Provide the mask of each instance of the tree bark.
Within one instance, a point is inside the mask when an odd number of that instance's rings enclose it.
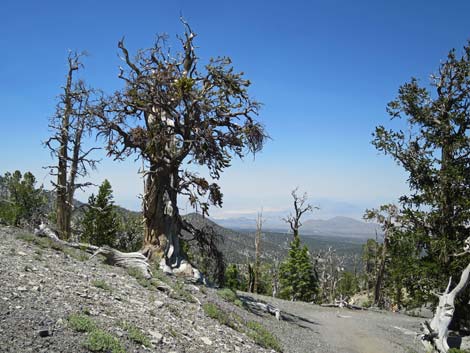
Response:
[[[168,168],[158,168],[153,164],[146,178],[143,209],[144,219],[144,242],[142,251],[150,260],[157,261],[164,259],[167,265],[171,267],[178,267],[182,258],[180,248],[179,239],[179,235],[181,231],[180,215],[177,207],[177,194],[176,190],[177,176],[177,172],[171,172]]]
[[[101,254],[106,258],[106,262],[110,265],[122,267],[128,269],[133,268],[138,270],[144,278],[151,278],[152,276],[147,258],[142,254],[138,252],[124,253],[107,246],[100,247],[89,244],[68,242],[59,238],[56,233],[44,224],[41,224],[38,229],[35,230],[34,235],[41,237],[46,237],[59,244],[81,250],[93,254],[91,258]]]
[[[262,213],[258,213],[256,228],[257,226],[255,237],[255,252],[254,275],[253,293],[258,293],[260,277],[260,246],[261,240],[262,224],[263,222],[262,217]]]
[[[382,247],[382,251],[379,268],[378,268],[375,286],[374,291],[374,304],[380,307],[382,304],[382,284],[385,273],[385,267],[388,248],[389,239],[390,235],[391,215],[389,215],[387,221],[387,226],[384,235],[384,239]]]
[[[239,298],[248,308],[253,309],[256,311],[262,311],[271,315],[275,316],[277,320],[282,320],[282,314],[279,308],[276,307],[268,303],[254,301],[256,299],[249,297],[241,295]]]
[[[158,167],[154,163],[147,174],[144,189],[143,211],[144,219],[144,242],[141,252],[150,262],[159,263],[160,268],[166,273],[179,274],[187,277],[191,277],[196,281],[204,281],[203,275],[186,260],[181,250],[179,239],[182,227],[181,224],[181,217],[178,210],[177,203],[178,170],[173,170],[169,167]]]
[[[248,292],[253,293],[254,291],[254,273],[253,268],[250,263],[249,265],[248,263]]]
[[[60,239],[69,239],[71,233],[70,224],[70,214],[67,195],[68,190],[67,185],[68,148],[69,134],[70,118],[72,107],[71,97],[73,72],[76,68],[69,64],[69,68],[66,85],[64,89],[64,104],[65,106],[62,118],[61,129],[59,143],[57,176],[56,209],[56,220]]]
[[[448,334],[448,329],[453,317],[455,309],[455,297],[466,287],[470,273],[470,264],[463,270],[459,283],[450,292],[451,278],[444,293],[439,296],[439,303],[434,316],[431,322],[425,321],[423,324],[423,329],[424,333],[422,337],[423,343],[428,350],[434,350],[440,353],[447,353],[449,349],[449,346],[447,342]]]

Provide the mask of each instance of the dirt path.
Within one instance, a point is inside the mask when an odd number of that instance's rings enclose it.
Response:
[[[390,326],[390,332],[385,332],[380,324],[371,325],[377,318],[373,319],[370,314],[365,314],[369,317],[365,317],[359,313],[354,313],[344,310],[333,312],[330,308],[328,311],[324,312],[319,322],[321,326],[320,332],[322,336],[332,348],[339,352],[364,353],[375,353],[379,352],[386,353],[393,353],[400,352],[400,346],[388,339],[393,330]],[[318,314],[314,316],[318,319]]]
[[[425,351],[416,335],[419,331],[422,319],[399,314],[367,311],[354,311],[346,309],[326,308],[306,303],[283,301],[257,295],[262,300],[267,301],[280,308],[288,324],[271,324],[270,329],[279,337],[288,353],[333,353],[420,353]]]
[[[214,303],[225,312],[234,312],[246,322],[255,321],[260,322],[279,339],[285,353],[420,353],[424,351],[414,332],[418,332],[422,319],[396,314],[320,307],[312,304],[286,301],[260,296],[256,299],[268,302],[280,308],[284,320],[278,321],[273,316],[248,308],[237,306],[221,298],[215,289],[196,287],[169,277],[164,282],[173,288],[199,298],[196,302],[183,295],[176,297],[141,284],[122,269],[105,265],[97,258],[89,259],[88,255],[42,242],[18,229],[0,226],[0,330],[1,352],[10,353],[26,352],[43,353],[87,352],[83,345],[87,337],[84,333],[76,332],[68,323],[68,319],[72,314],[85,313],[99,327],[114,337],[130,352],[149,352],[147,348],[133,341],[119,323],[124,321],[134,324],[145,336],[154,338],[154,351],[163,352],[194,353],[258,353],[270,351],[255,344],[252,338],[207,316],[197,302]],[[47,337],[43,337],[38,331],[48,331]],[[251,294],[239,293],[245,297],[255,297]]]
[[[343,317],[334,316],[329,313],[326,315],[322,321],[322,336],[327,339],[328,343],[333,346],[339,351],[346,351],[366,353],[383,351],[388,353],[389,350],[384,350],[384,345],[382,341],[366,332],[363,329],[353,317],[348,315],[343,315]]]

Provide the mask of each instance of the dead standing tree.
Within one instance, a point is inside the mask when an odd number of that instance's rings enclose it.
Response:
[[[68,57],[68,69],[65,87],[57,106],[55,115],[51,118],[49,126],[54,134],[44,143],[50,150],[52,155],[58,159],[57,165],[48,166],[52,175],[58,178],[52,183],[56,192],[56,222],[60,239],[69,239],[72,233],[71,224],[71,219],[73,208],[73,198],[76,190],[92,184],[88,182],[78,183],[76,178],[87,176],[89,168],[95,168],[97,160],[90,158],[90,153],[98,148],[84,148],[83,139],[91,130],[91,120],[93,116],[93,106],[92,101],[93,91],[86,87],[85,83],[81,80],[75,81],[74,74],[83,66],[80,60],[84,54],[71,52]]]
[[[162,259],[161,266],[170,272],[181,267],[183,260],[188,273],[192,268],[184,259],[179,242],[181,231],[186,230],[198,240],[204,242],[204,237],[180,217],[177,201],[178,195],[186,195],[195,210],[199,209],[207,216],[209,205],[222,206],[222,193],[217,183],[212,183],[195,173],[183,169],[183,163],[207,166],[212,179],[217,180],[224,169],[229,167],[233,156],[244,157],[248,152],[256,153],[262,149],[266,136],[263,127],[252,118],[258,114],[259,103],[251,99],[247,92],[250,82],[243,77],[243,73],[235,73],[230,59],[223,57],[212,59],[201,69],[199,65],[193,42],[196,35],[183,20],[185,29],[184,37],[180,39],[183,51],[175,56],[170,53],[164,37],[159,36],[152,48],[139,51],[133,60],[121,39],[118,45],[127,69],[121,68],[119,77],[125,82],[125,87],[108,98],[104,99],[97,113],[99,133],[107,140],[107,153],[117,159],[123,159],[133,154],[143,159],[146,165],[143,201],[144,231],[144,242],[142,252],[148,258],[154,260]]]
[[[253,292],[258,294],[260,277],[261,265],[260,261],[261,253],[261,245],[262,229],[263,219],[262,215],[262,211],[258,213],[256,222],[255,245],[255,254],[254,273],[254,277]]]
[[[390,239],[392,236],[395,225],[399,220],[399,211],[397,206],[392,204],[379,206],[379,209],[367,209],[363,217],[366,221],[376,221],[381,225],[384,235],[383,244],[381,248],[380,260],[376,265],[378,264],[374,289],[374,305],[381,307],[384,307],[384,300],[382,292],[382,288],[386,270],[386,264]]]
[[[308,197],[306,192],[301,196],[297,195],[298,188],[295,188],[291,193],[294,200],[294,214],[291,213],[288,217],[282,219],[287,223],[288,223],[294,236],[294,238],[299,236],[299,229],[302,225],[301,221],[301,217],[306,213],[311,212],[315,209],[318,209],[318,207],[315,207],[310,204],[306,204]]]
[[[344,270],[345,258],[337,254],[335,249],[328,247],[328,249],[323,251],[319,251],[317,255],[313,259],[318,278],[320,290],[320,294],[322,301],[327,301],[332,304],[336,297],[336,292],[338,283]]]

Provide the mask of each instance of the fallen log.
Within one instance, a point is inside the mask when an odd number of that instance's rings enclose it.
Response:
[[[148,279],[152,277],[147,257],[142,252],[137,252],[125,253],[107,246],[100,247],[85,243],[69,242],[59,239],[59,235],[42,222],[39,227],[34,232],[35,236],[46,237],[62,245],[82,250],[92,254],[91,258],[102,254],[106,259],[106,263],[110,265],[119,266],[127,269],[134,268],[140,271],[143,277]],[[202,283],[207,285],[206,279],[200,271],[194,267],[191,263],[184,259],[180,261],[173,267],[168,266],[165,259],[162,259],[159,265],[161,270],[165,273],[171,275],[178,275],[190,278],[193,283]]]
[[[146,257],[142,254],[138,252],[124,253],[112,248],[104,246],[97,249],[97,251],[93,254],[91,258],[92,258],[100,254],[105,256],[107,264],[122,267],[127,269],[134,268],[138,270],[142,273],[143,277],[148,279],[152,277],[149,264]]]
[[[275,316],[277,320],[281,320],[281,313],[280,309],[269,304],[267,304],[259,302],[254,302],[256,303],[252,303],[259,309],[265,312]]]
[[[49,228],[43,223],[41,223],[38,229],[35,229],[34,234],[37,236],[43,237],[47,237],[53,240],[58,242],[62,242],[62,240],[60,240],[55,232]]]
[[[82,243],[69,242],[59,239],[56,233],[45,224],[41,224],[38,229],[35,230],[34,235],[42,237],[46,237],[59,244],[70,247],[82,250],[92,254],[91,258],[92,258],[98,255],[102,255],[106,258],[106,263],[110,265],[122,267],[127,269],[134,268],[141,272],[142,276],[147,279],[152,277],[149,264],[146,257],[142,253],[138,252],[124,253],[112,248],[108,246],[99,247],[94,245]]]
[[[343,308],[343,307],[354,310],[368,310],[368,308],[363,307],[351,304],[349,304],[346,300],[342,299],[338,300],[334,300],[336,301],[333,303],[329,303],[321,304],[322,307],[336,307]]]
[[[34,232],[35,235],[41,237],[46,237],[59,244],[77,249],[85,251],[91,254],[95,253],[100,247],[93,245],[85,243],[68,242],[63,240],[59,239],[56,233],[46,225],[42,224]]]
[[[322,307],[337,307],[342,308],[344,307],[353,310],[369,310],[369,309],[364,307],[348,304],[328,303],[330,304],[321,304]]]
[[[245,305],[256,310],[258,310],[269,314],[275,316],[277,320],[281,320],[282,319],[282,315],[280,309],[270,304],[261,302],[257,302],[253,300],[250,300],[253,298],[248,298],[240,296],[239,298],[243,303]]]

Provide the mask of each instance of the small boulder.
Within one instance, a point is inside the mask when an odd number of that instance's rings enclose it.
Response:
[[[212,345],[213,342],[207,337],[201,337],[200,339],[202,340],[204,344],[208,345]]]
[[[156,344],[157,344],[161,343],[163,339],[163,335],[159,332],[155,330],[152,330],[148,332],[151,337],[151,343]]]

